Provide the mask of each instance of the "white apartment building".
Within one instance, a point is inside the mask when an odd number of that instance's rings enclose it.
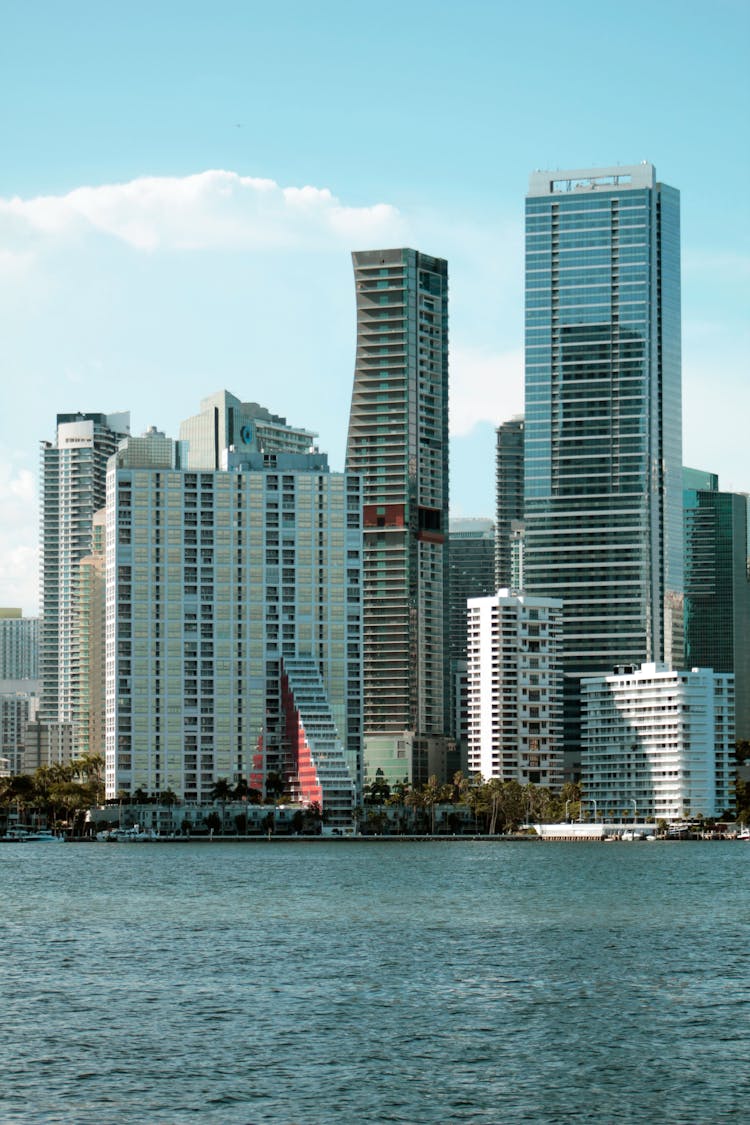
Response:
[[[734,744],[734,677],[707,669],[673,670],[665,663],[647,663],[640,666],[619,666],[611,675],[582,678],[582,786],[586,801],[600,818],[614,818],[629,814],[640,820],[676,820],[696,815],[717,816],[732,802],[730,770]]]
[[[109,465],[107,485],[106,616],[106,795],[143,791],[153,793],[170,789],[186,800],[206,801],[217,779],[235,783],[278,771],[293,791],[297,764],[285,725],[281,681],[284,660],[307,658],[318,669],[352,780],[358,787],[361,768],[361,495],[358,477],[330,473],[324,454],[261,451],[250,440],[246,451],[225,450],[223,470],[177,469],[178,457],[144,468],[142,448],[133,466],[126,443]]]
[[[561,634],[562,602],[558,599],[512,594],[505,588],[493,596],[467,600],[468,731],[468,766],[471,774],[480,773],[486,779],[516,780],[523,785],[531,783],[557,789],[563,783]]]
[[[58,414],[55,442],[43,442],[41,452],[41,578],[42,612],[40,654],[40,677],[44,683],[40,718],[43,723],[74,725],[77,717],[77,689],[79,681],[79,637],[77,616],[78,564],[92,551],[94,513],[104,506],[107,462],[129,430],[129,413],[89,413]]]

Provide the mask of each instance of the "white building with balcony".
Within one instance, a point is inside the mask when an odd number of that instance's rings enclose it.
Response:
[[[582,786],[587,804],[603,818],[618,818],[628,813],[636,819],[675,821],[687,817],[720,815],[732,802],[730,770],[734,744],[734,679],[731,674],[715,673],[711,669],[673,670],[664,663],[649,663],[617,667],[612,674],[582,678]]]
[[[537,596],[512,595],[504,588],[493,596],[467,599],[468,753],[469,773],[481,773],[485,779],[496,778],[558,789],[563,783],[561,634],[562,600]]]

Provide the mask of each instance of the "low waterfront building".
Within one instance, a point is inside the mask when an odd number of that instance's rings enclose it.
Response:
[[[613,818],[630,811],[635,818],[672,821],[698,816],[716,817],[730,806],[734,736],[734,677],[707,669],[673,670],[667,664],[647,663],[640,666],[618,666],[612,674],[582,678],[582,736],[581,783],[588,809],[595,816]]]
[[[530,783],[558,789],[563,783],[561,634],[562,603],[559,599],[510,594],[505,588],[492,597],[468,599],[467,675],[468,681],[468,765],[470,773],[480,773],[486,779],[516,780],[523,785]]]

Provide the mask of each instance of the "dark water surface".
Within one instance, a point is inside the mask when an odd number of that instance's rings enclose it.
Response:
[[[566,844],[280,842],[269,844],[84,845],[31,844],[0,847],[0,1123],[280,1123],[287,1125],[334,1123],[674,1122],[747,1121],[750,1101],[750,846],[738,843]]]

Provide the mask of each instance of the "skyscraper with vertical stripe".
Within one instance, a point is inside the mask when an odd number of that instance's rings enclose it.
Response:
[[[646,164],[532,174],[526,207],[525,589],[564,599],[563,648],[568,691],[566,745],[570,752],[576,741],[573,699],[580,674],[611,671],[615,664],[669,661],[680,667],[683,659],[683,560],[682,549],[679,193],[657,181],[654,166]]]

